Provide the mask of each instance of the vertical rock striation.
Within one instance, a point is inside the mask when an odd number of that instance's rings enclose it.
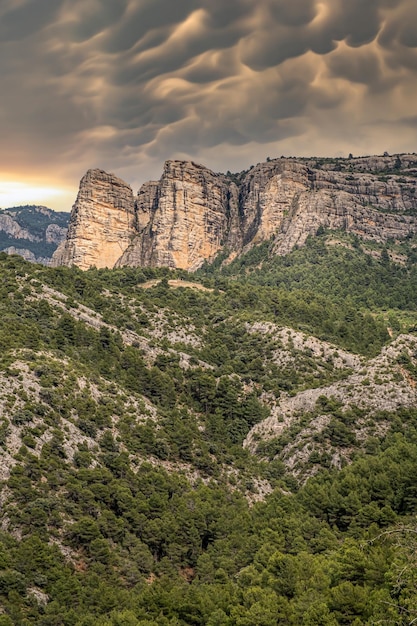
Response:
[[[238,192],[237,186],[221,174],[216,174],[204,167],[191,162],[175,161],[166,161],[160,182],[145,183],[139,191],[136,204],[138,235],[120,259],[117,265],[136,265],[177,267],[192,270],[198,268],[205,259],[212,260],[223,246],[237,246],[239,239],[239,225]]]
[[[52,265],[75,265],[83,269],[87,269],[93,266],[100,268],[112,268],[129,245],[132,238],[136,232],[136,219],[133,193],[129,185],[115,176],[98,169],[93,169],[88,171],[81,181],[78,196],[73,207],[66,241],[60,245],[54,254]]]
[[[309,235],[314,235],[320,226],[330,229],[344,229],[366,239],[384,242],[390,239],[402,239],[417,232],[417,155],[399,155],[353,159],[277,159],[260,164],[239,175],[217,174],[201,165],[184,161],[166,161],[160,181],[147,182],[140,188],[135,202],[129,186],[119,179],[100,170],[90,170],[82,180],[79,193],[72,213],[67,240],[54,255],[54,264],[77,265],[82,268],[124,266],[163,266],[195,270],[206,260],[211,260],[223,249],[233,256],[256,244],[274,237],[274,249],[277,254],[286,254],[297,245],[303,245]]]
[[[373,163],[371,158],[367,168],[366,159],[362,159],[359,173],[352,173],[352,167],[345,171],[318,169],[315,160],[278,159],[271,162],[258,165],[250,170],[243,179],[241,189],[244,241],[251,245],[275,237],[274,249],[277,254],[287,254],[297,245],[303,245],[309,235],[314,235],[320,226],[333,230],[343,229],[365,239],[371,239],[382,243],[390,239],[400,239],[417,232],[417,190],[415,177],[379,176],[370,171]]]

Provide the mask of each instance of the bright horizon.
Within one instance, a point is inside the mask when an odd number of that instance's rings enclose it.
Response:
[[[0,189],[0,206],[35,202],[59,210],[70,210],[76,198],[79,181],[87,169],[97,167],[116,174],[130,184],[135,192],[144,181],[160,178],[164,160],[175,158],[195,160],[215,171],[240,171],[271,156],[339,156],[413,152],[417,151],[417,34],[417,3],[413,0],[361,2],[336,2],[332,0],[260,0],[254,4],[245,0],[177,0],[107,0],[101,4],[93,0],[56,1],[6,0],[0,6],[0,74],[3,80],[0,125],[4,149],[0,157]]]
[[[45,206],[53,209],[57,211],[69,211],[74,201],[72,190],[57,187],[57,188],[16,181],[0,180],[0,209],[11,208],[17,206],[32,205],[30,204]],[[68,208],[69,201],[71,203]]]

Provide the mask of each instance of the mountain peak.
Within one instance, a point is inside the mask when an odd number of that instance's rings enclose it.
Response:
[[[400,240],[417,231],[416,155],[386,155],[345,159],[303,158],[288,158],[270,159],[238,174],[217,174],[206,167],[192,161],[166,160],[160,180],[143,184],[135,200],[129,185],[114,175],[98,169],[89,170],[80,182],[80,190],[72,212],[67,240],[54,255],[55,265],[77,265],[84,270],[91,266],[108,267],[127,265],[138,266],[165,266],[194,270],[224,250],[235,255],[257,243],[275,238],[274,250],[278,254],[286,254],[296,246],[303,245],[309,235],[315,235],[320,226],[331,230],[344,229],[364,239],[370,239],[382,243],[390,239]]]

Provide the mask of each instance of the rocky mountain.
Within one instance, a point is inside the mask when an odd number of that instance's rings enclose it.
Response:
[[[112,174],[107,174],[100,170],[89,170],[86,175],[82,178],[77,199],[73,207],[66,240],[60,245],[53,258],[53,264],[58,265],[76,265],[84,269],[94,266],[99,267],[113,267],[121,256],[128,246],[135,231],[135,208],[132,190],[126,183]]]
[[[0,250],[10,254],[17,254],[30,261],[45,264],[49,264],[52,256],[59,244],[66,239],[68,222],[70,217],[69,213],[63,212],[56,212],[44,206],[28,205],[0,210]]]
[[[417,622],[417,539],[417,239],[414,234],[414,161],[403,156],[331,161],[279,159],[252,168],[239,176],[215,174],[191,163],[169,162],[160,181],[144,185],[137,198],[122,180],[96,169],[83,178],[66,241],[55,255],[68,267],[40,266],[0,253],[0,626],[201,626],[296,626],[366,626]],[[186,271],[217,254],[218,258],[191,272]]]
[[[315,235],[319,229],[344,230],[366,240],[382,243],[394,240],[403,240],[417,233],[417,154],[341,159],[306,159],[284,158],[269,160],[238,174],[217,174],[193,162],[167,161],[159,181],[143,184],[135,199],[129,186],[113,175],[99,170],[90,170],[81,180],[79,193],[72,212],[67,239],[54,254],[54,265],[76,265],[80,268],[126,266],[165,266],[195,271],[205,260],[212,261],[221,251],[231,259],[258,243],[274,238],[274,253],[282,255],[303,244],[309,235]]]
[[[136,200],[137,228],[138,234],[133,237],[131,244],[118,261],[118,265],[177,267],[190,270],[197,269],[205,259],[213,259],[222,248],[240,249],[242,244],[242,236],[240,232],[238,189],[235,184],[222,175],[214,173],[202,166],[190,162],[168,161],[165,165],[161,180],[157,183],[147,183],[140,189]]]

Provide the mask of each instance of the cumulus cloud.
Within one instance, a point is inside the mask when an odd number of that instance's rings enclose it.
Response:
[[[195,158],[217,170],[238,169],[269,156],[284,154],[338,154],[414,150],[417,137],[414,105],[417,95],[417,7],[414,0],[258,0],[118,0],[5,0],[0,5],[0,77],[2,88],[0,123],[4,147],[0,163],[0,175],[49,177],[63,185],[76,184],[87,167],[99,166],[116,172],[134,184],[158,176],[164,158]]]

